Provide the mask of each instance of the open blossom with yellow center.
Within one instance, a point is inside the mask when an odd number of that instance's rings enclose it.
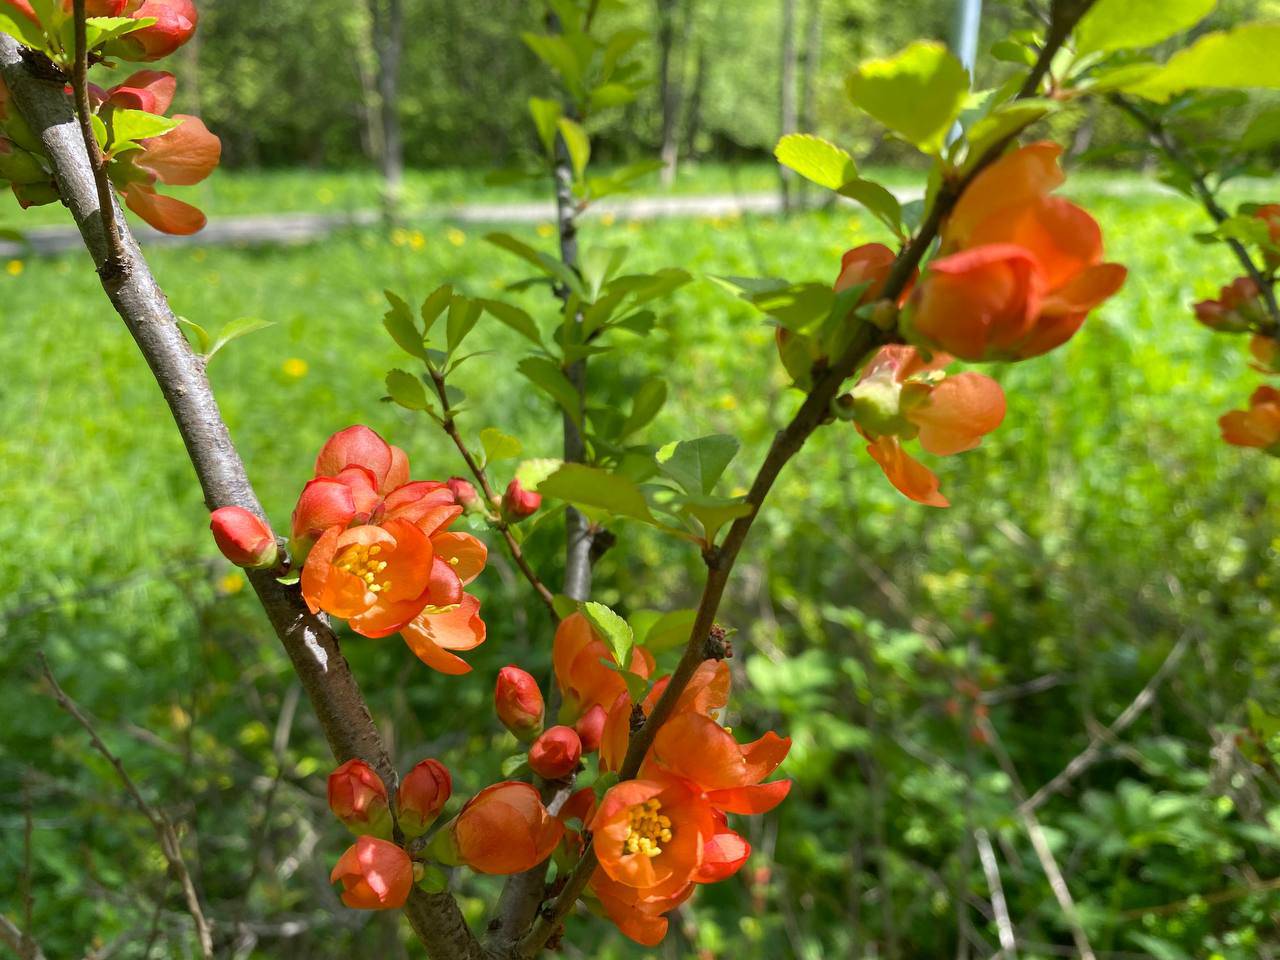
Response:
[[[369,591],[376,594],[390,587],[392,582],[388,579],[379,580],[379,576],[386,571],[388,565],[387,561],[378,559],[383,549],[381,544],[367,545],[359,542],[348,547],[335,561],[335,566],[364,581]]]
[[[651,858],[663,853],[659,843],[670,843],[672,839],[671,818],[661,814],[662,804],[655,796],[628,811],[629,829],[624,846],[626,854],[640,853]]]

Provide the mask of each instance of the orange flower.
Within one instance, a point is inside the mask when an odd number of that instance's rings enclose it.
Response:
[[[791,741],[772,732],[749,744],[742,745],[719,723],[707,716],[690,711],[674,715],[659,730],[641,773],[646,776],[658,771],[697,785],[713,807],[724,812],[754,814],[769,812],[789,794],[790,781],[761,782],[778,767],[789,751]]]
[[[348,907],[373,910],[399,909],[406,901],[413,883],[413,865],[407,853],[396,844],[367,835],[360,837],[341,857],[331,873],[330,883],[341,881],[343,888],[341,899]]]
[[[494,699],[495,711],[503,725],[519,740],[527,742],[535,737],[542,731],[545,713],[545,702],[538,683],[532,675],[512,663],[499,671],[495,685]]]
[[[1065,179],[1057,163],[1061,147],[1042,141],[1009,153],[975,177],[956,205],[943,229],[941,257],[933,261],[912,299],[907,322],[913,339],[966,360],[1014,360],[1037,356],[1067,341],[1080,327],[1089,311],[1120,289],[1127,273],[1122,266],[1103,262],[1101,229],[1087,212],[1067,201],[1048,195]]]
[[[868,364],[852,393],[853,417],[868,443],[867,450],[894,486],[904,495],[926,505],[946,507],[950,502],[940,494],[937,476],[904,451],[902,442],[918,438],[923,449],[935,455],[946,456],[972,449],[1002,422],[1006,408],[1004,393],[994,379],[969,371],[943,378],[939,370],[952,361],[946,354],[937,354],[927,363],[914,348],[898,345],[884,346]]]
[[[380,637],[399,631],[415,654],[427,665],[446,674],[467,673],[471,667],[454,654],[483,644],[487,631],[479,613],[479,600],[463,591],[481,572],[487,560],[487,548],[473,536],[447,529],[462,512],[447,484],[410,480],[408,457],[365,426],[353,426],[331,436],[317,458],[314,478],[305,487],[294,511],[292,525],[294,553],[306,557],[302,575],[302,592],[310,608],[348,619],[353,630],[365,636]]]
[[[1242,332],[1265,320],[1266,316],[1259,298],[1260,291],[1255,281],[1249,277],[1239,277],[1230,284],[1220,287],[1218,299],[1206,299],[1195,304],[1193,308],[1198,321],[1213,330],[1221,332]]]
[[[1261,220],[1267,225],[1270,243],[1273,249],[1264,249],[1264,259],[1268,267],[1273,269],[1280,266],[1280,204],[1273,203],[1260,206],[1254,212],[1254,216]]]
[[[577,769],[583,752],[583,745],[580,737],[574,728],[562,725],[550,727],[529,746],[528,759],[530,768],[537,774],[547,780],[553,780],[567,777]]]
[[[1222,436],[1228,444],[1263,449],[1280,456],[1280,390],[1265,385],[1257,388],[1250,398],[1250,408],[1246,411],[1236,410],[1223,415],[1219,420]]]
[[[274,534],[263,520],[249,511],[237,506],[226,506],[213,511],[211,515],[211,529],[216,542],[223,556],[238,566],[252,569],[269,568],[277,563],[278,549]]]
[[[689,711],[710,715],[726,706],[729,698],[731,681],[728,665],[726,661],[706,660],[701,663],[676,702],[672,716]],[[633,707],[629,694],[624,690],[615,700],[607,714],[600,742],[600,762],[603,770],[612,772],[620,769],[629,746],[631,718]],[[670,681],[670,676],[657,680],[640,705],[643,716],[648,718]]]
[[[682,891],[693,879],[702,864],[704,843],[715,835],[716,825],[710,806],[696,786],[658,772],[651,777],[621,782],[607,791],[591,821],[594,848],[603,871],[616,882],[641,891],[648,897],[669,897]]]
[[[536,790],[529,783],[503,782],[486,788],[469,801],[458,815],[442,832],[453,845],[446,858],[462,863],[481,873],[506,875],[525,871],[546,859],[559,843],[564,830],[562,823],[546,810]]]
[[[557,628],[553,644],[553,663],[556,680],[564,700],[566,720],[575,720],[596,704],[608,709],[621,693],[626,693],[626,683],[621,675],[604,665],[601,661],[615,662],[612,653],[581,613],[574,613],[562,621]],[[653,668],[652,654],[640,647],[634,647],[628,669],[642,677],[649,678]]]
[[[602,869],[598,868],[593,874],[589,888],[596,897],[602,910],[624,935],[636,942],[646,946],[655,946],[663,940],[668,930],[668,921],[665,914],[679,906],[691,896],[695,889],[694,883],[687,884],[675,894],[668,896],[651,896],[644,891],[616,882]]]
[[[1280,343],[1272,337],[1258,334],[1251,337],[1249,347],[1253,360],[1250,365],[1260,372],[1272,374],[1280,371]]]
[[[437,818],[450,798],[452,787],[451,775],[446,767],[436,759],[427,759],[418,763],[403,779],[397,793],[398,823],[406,836],[415,837],[422,835]]]
[[[328,804],[335,816],[356,833],[390,836],[391,818],[386,787],[376,772],[364,760],[352,759],[341,765],[330,774],[327,784]]]

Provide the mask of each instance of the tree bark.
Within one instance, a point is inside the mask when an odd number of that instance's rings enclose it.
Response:
[[[380,156],[384,185],[384,209],[389,222],[399,221],[402,202],[404,166],[403,143],[399,110],[399,82],[403,45],[404,21],[402,0],[369,0],[373,37],[373,47],[377,58],[378,111],[382,150]]]
[[[661,178],[664,186],[669,186],[675,179],[678,161],[678,143],[677,138],[681,97],[681,84],[679,78],[673,75],[676,71],[673,62],[675,58],[675,19],[677,0],[656,0],[658,25],[656,35],[659,57],[658,95],[661,118],[661,158],[663,165]]]
[[[797,53],[795,37],[796,0],[781,0],[779,119],[779,136],[794,132],[796,127],[796,79]],[[793,205],[792,188],[794,182],[791,171],[779,164],[781,206],[784,214],[790,214]]]

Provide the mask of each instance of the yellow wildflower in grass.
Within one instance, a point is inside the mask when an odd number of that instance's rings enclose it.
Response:
[[[614,225],[617,218],[615,213],[611,211],[607,211],[601,215],[601,223],[607,227]]]
[[[450,227],[446,232],[446,238],[449,243],[456,247],[461,247],[466,243],[467,237],[466,233],[462,230],[456,227]]]
[[[244,575],[238,571],[233,572],[229,572],[219,579],[217,586],[220,593],[228,596],[236,594],[243,590],[245,583]]]
[[[553,224],[544,222],[537,225],[536,232],[539,237],[546,238],[550,238],[554,236],[556,232],[556,228]]]
[[[22,274],[25,268],[24,261],[17,259],[13,259],[8,262],[6,268],[6,272],[11,276],[17,277]]]
[[[392,245],[399,247],[405,246],[409,241],[409,232],[403,228],[397,227],[391,231],[390,238]]]
[[[409,235],[409,244],[412,250],[419,251],[425,247],[426,243],[425,235],[420,230],[414,230]]]
[[[303,377],[308,373],[309,367],[306,361],[300,358],[293,357],[285,360],[282,366],[283,373],[291,378],[298,379]]]

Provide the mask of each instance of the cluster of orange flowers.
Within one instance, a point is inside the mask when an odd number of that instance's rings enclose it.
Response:
[[[183,235],[195,233],[207,222],[199,208],[157,192],[156,185],[189,186],[203,181],[220,164],[221,143],[196,116],[174,115],[175,126],[163,132],[138,139],[120,134],[123,129],[138,130],[137,111],[163,118],[173,101],[177,83],[173,73],[143,69],[106,91],[90,83],[90,105],[106,133],[106,158],[109,178],[132,211],[160,232]],[[120,17],[153,22],[108,42],[97,52],[105,57],[136,62],[150,62],[172,54],[193,36],[199,18],[193,0],[89,0],[85,7],[88,17]],[[61,198],[42,144],[10,101],[4,84],[0,80],[0,177],[8,181],[22,208],[51,203]],[[72,0],[51,7],[44,22],[27,0],[0,0],[0,7],[8,7],[49,36],[64,36]]]
[[[1194,305],[1196,319],[1216,332],[1235,333],[1252,332],[1249,349],[1253,359],[1250,365],[1259,372],[1270,375],[1280,374],[1280,344],[1277,340],[1277,319],[1270,314],[1261,288],[1253,277],[1241,277],[1221,288],[1218,298],[1205,300]],[[1268,385],[1261,385],[1251,395],[1248,409],[1231,411],[1218,418],[1222,437],[1228,444],[1260,449],[1274,456],[1280,456],[1280,391]],[[1263,252],[1263,264],[1269,275],[1262,278],[1273,285],[1276,270],[1280,268],[1280,204],[1267,204],[1254,209],[1253,215],[1265,224],[1269,245]]]
[[[854,389],[838,400],[837,413],[853,422],[868,443],[867,450],[897,490],[918,503],[947,507],[936,476],[903,449],[903,443],[917,438],[928,453],[945,456],[972,449],[1003,421],[1006,403],[999,384],[978,372],[943,373],[955,361],[1015,361],[1039,356],[1068,341],[1082,325],[1088,313],[1119,289],[1126,277],[1125,267],[1103,261],[1102,233],[1093,218],[1076,204],[1050,194],[1065,180],[1058,161],[1062,148],[1050,142],[1037,142],[1007,154],[973,178],[942,227],[940,251],[889,307],[901,308],[901,330],[908,343],[886,345],[867,363]],[[863,288],[858,307],[878,305],[896,256],[888,247],[873,242],[845,253],[835,291]],[[802,384],[807,373],[798,367],[820,359],[812,343],[780,330],[779,347],[788,370]]]

